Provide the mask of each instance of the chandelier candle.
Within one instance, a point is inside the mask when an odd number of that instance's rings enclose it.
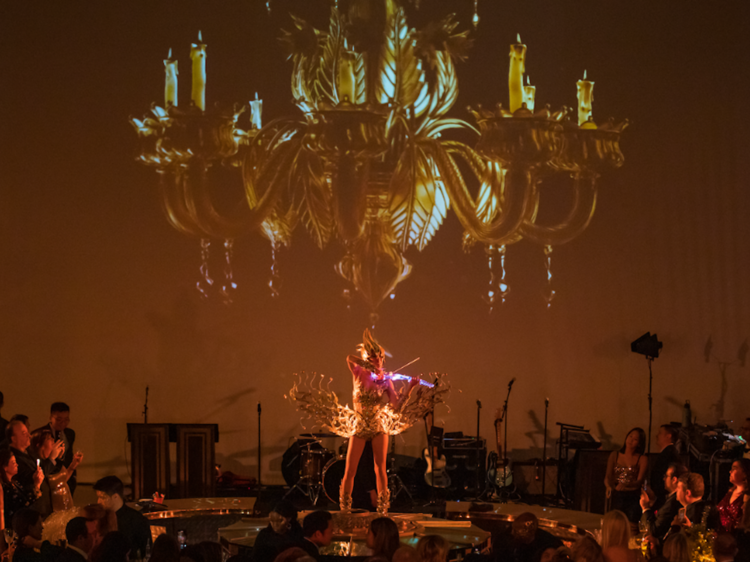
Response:
[[[206,46],[202,41],[202,34],[200,30],[198,33],[198,43],[192,44],[191,49],[192,71],[192,100],[196,107],[205,111],[206,63]]]
[[[249,103],[251,110],[251,120],[253,128],[259,130],[262,128],[262,100],[258,99],[258,95],[256,91],[255,96],[255,100],[251,100]]]
[[[346,101],[350,103],[355,103],[355,88],[356,80],[354,70],[355,53],[345,50],[339,59],[338,80],[338,95],[339,103]]]
[[[578,109],[579,119],[579,126],[583,125],[592,117],[593,93],[594,82],[587,80],[587,73],[585,70],[583,78],[577,82]]]
[[[172,59],[172,50],[170,47],[168,57],[165,61],[164,59],[165,71],[165,107],[171,105],[176,107],[178,103],[178,77],[178,64],[177,60]]]
[[[510,46],[509,90],[510,98],[509,110],[512,113],[521,108],[524,100],[523,75],[525,71],[525,63],[526,45],[521,43],[520,33],[517,36],[517,43]]]
[[[530,85],[530,80],[528,74],[526,77],[527,85],[523,87],[524,93],[523,100],[526,106],[529,111],[533,112],[535,107],[535,86]]]

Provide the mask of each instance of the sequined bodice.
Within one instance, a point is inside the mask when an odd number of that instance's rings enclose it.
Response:
[[[733,491],[731,489],[718,504],[717,508],[719,512],[720,520],[722,529],[726,532],[733,532],[739,525],[742,518],[744,499],[744,495],[741,494],[734,502],[730,502]]]
[[[636,486],[638,479],[640,456],[633,467],[628,467],[617,464],[614,468],[615,477],[617,484],[622,484],[627,487],[632,488]]]
[[[383,403],[383,395],[385,391],[386,385],[385,381],[375,381],[375,388],[366,388],[355,376],[354,383],[353,401],[356,411],[363,411],[372,410]]]

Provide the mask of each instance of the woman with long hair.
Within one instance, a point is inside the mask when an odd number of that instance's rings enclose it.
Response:
[[[640,490],[645,479],[648,466],[648,462],[645,455],[646,437],[643,429],[636,427],[628,432],[625,442],[619,451],[613,451],[608,460],[605,482],[607,497],[611,497],[611,509],[624,512],[631,523],[638,523],[642,513],[640,506]]]
[[[340,436],[349,439],[345,470],[339,493],[339,503],[342,511],[350,511],[352,504],[352,491],[358,465],[366,443],[370,441],[372,445],[377,493],[377,511],[382,515],[386,514],[390,504],[390,493],[388,488],[386,462],[389,436],[399,434],[418,422],[442,400],[442,395],[449,389],[441,382],[441,375],[435,374],[435,384],[422,382],[418,376],[410,377],[399,375],[398,379],[409,378],[409,385],[397,393],[393,383],[395,374],[383,371],[385,352],[369,331],[365,330],[362,344],[357,345],[358,355],[348,355],[347,362],[353,381],[353,409],[341,405],[335,393],[323,387],[319,378],[295,384],[289,395],[299,409],[314,417],[317,424]]]
[[[389,562],[391,562],[394,554],[400,546],[400,539],[397,525],[394,521],[386,517],[378,517],[371,521],[367,537],[367,545],[372,551],[372,556],[385,558]]]
[[[737,460],[733,463],[729,474],[729,478],[731,486],[727,493],[717,506],[720,518],[720,531],[731,533],[742,526],[744,507],[750,490],[748,484],[748,477],[750,477],[750,459],[743,458]]]
[[[417,545],[417,552],[420,562],[446,562],[448,553],[448,544],[442,536],[438,535],[427,535],[420,538]]]
[[[643,555],[638,551],[629,549],[629,544],[631,536],[631,527],[630,522],[625,514],[618,510],[613,510],[604,515],[602,522],[602,536],[601,545],[605,562],[643,562]]]

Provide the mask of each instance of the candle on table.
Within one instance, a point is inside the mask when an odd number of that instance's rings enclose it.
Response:
[[[522,104],[524,100],[523,75],[525,71],[525,62],[526,46],[521,43],[520,33],[517,36],[517,43],[510,46],[509,88],[510,100],[509,108],[511,113],[522,107]]]
[[[527,108],[529,111],[533,112],[535,107],[535,86],[531,85],[529,75],[526,76],[527,84],[524,88],[524,96],[523,98]]]
[[[594,82],[587,80],[587,73],[585,70],[583,78],[577,82],[578,112],[579,126],[580,126],[587,122],[592,115],[593,93]]]
[[[249,103],[251,110],[251,120],[253,129],[261,130],[262,126],[262,100],[258,99],[258,95],[256,91],[254,102],[252,99]]]
[[[177,77],[178,73],[178,61],[172,59],[172,50],[170,47],[168,57],[165,61],[164,59],[165,69],[165,104],[167,108],[170,104],[176,107],[178,103],[178,81]]]
[[[192,100],[196,107],[205,111],[206,63],[206,46],[202,41],[202,34],[200,30],[198,33],[198,43],[192,44],[191,48],[192,70]]]

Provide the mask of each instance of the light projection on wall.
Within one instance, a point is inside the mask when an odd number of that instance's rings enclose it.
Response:
[[[223,282],[216,289],[227,302],[236,286],[231,277],[232,239],[258,231],[270,242],[273,255],[291,244],[293,232],[300,223],[320,249],[337,240],[342,250],[334,269],[367,304],[375,322],[379,305],[413,272],[406,252],[425,250],[452,207],[464,230],[464,250],[483,244],[490,280],[485,297],[490,309],[507,299],[509,286],[506,274],[507,246],[526,239],[543,246],[547,277],[547,304],[553,299],[551,260],[552,248],[575,238],[586,229],[594,213],[599,173],[624,163],[618,140],[627,122],[595,124],[592,115],[593,81],[578,81],[578,121],[566,106],[553,113],[548,104],[537,110],[536,89],[525,77],[527,47],[519,39],[510,47],[509,106],[468,108],[479,128],[447,115],[457,99],[458,87],[455,64],[466,57],[472,40],[450,17],[418,29],[409,26],[403,7],[395,0],[366,3],[354,0],[345,15],[333,7],[328,29],[318,30],[302,19],[293,17],[291,30],[283,31],[282,42],[293,64],[291,87],[298,113],[261,125],[262,100],[257,99],[231,109],[206,103],[206,47],[201,38],[191,47],[192,91],[190,104],[177,105],[177,61],[165,60],[165,108],[155,105],[145,119],[132,119],[141,143],[140,160],[158,171],[164,209],[171,226],[183,233],[201,239],[203,280],[197,285],[205,295],[214,284],[207,267],[212,244],[222,245],[226,263]],[[540,183],[555,173],[572,176],[574,196],[569,212],[558,225],[542,225],[537,219],[540,202]],[[212,170],[219,165],[238,168],[245,194],[230,213],[214,203],[224,184],[212,182]],[[471,131],[479,136],[475,147],[447,137],[455,130]],[[275,259],[269,284],[273,295],[279,294]],[[251,116],[245,129],[239,125],[247,108]]]

